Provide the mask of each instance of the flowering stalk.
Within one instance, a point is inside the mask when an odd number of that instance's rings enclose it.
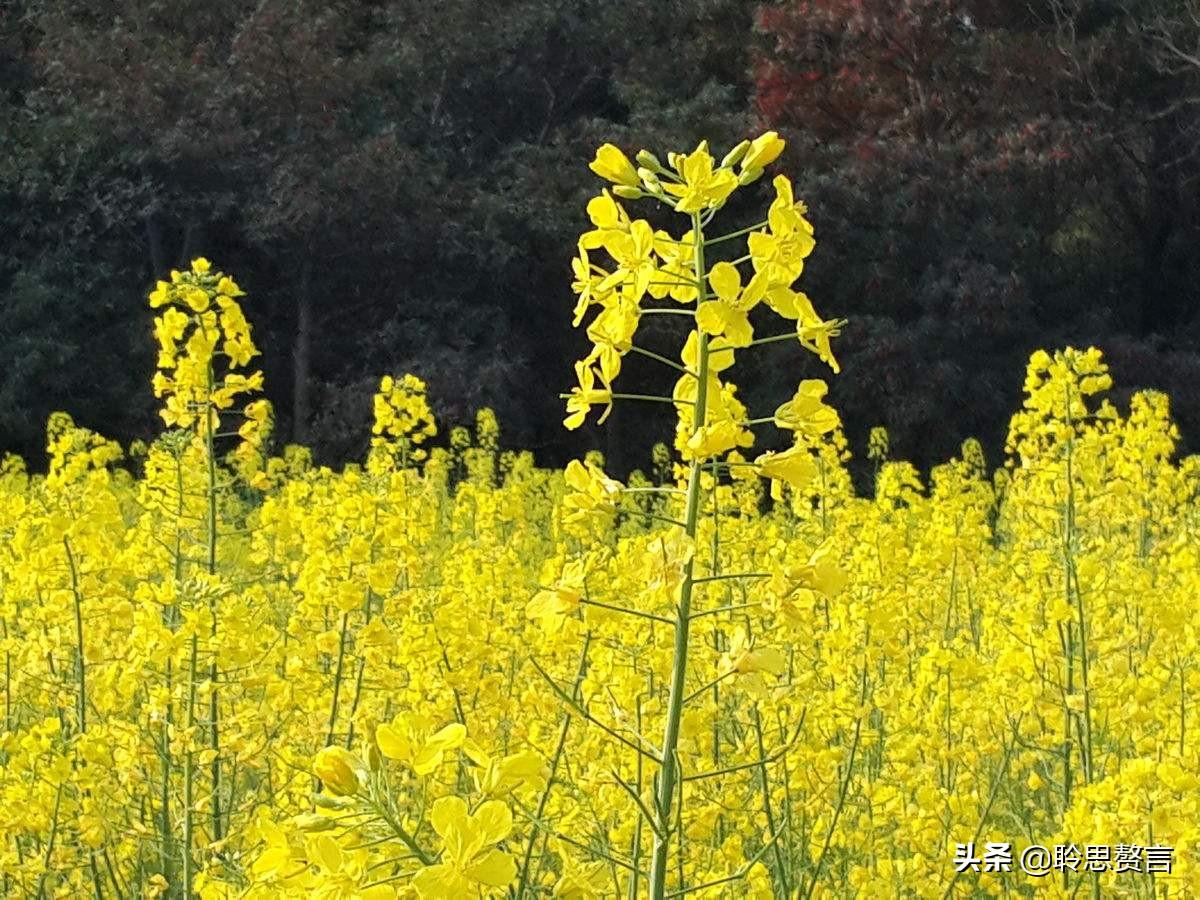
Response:
[[[791,289],[815,243],[803,203],[795,202],[789,180],[780,175],[773,182],[776,196],[766,220],[707,242],[704,230],[732,192],[756,180],[783,149],[783,142],[772,132],[742,143],[717,164],[704,141],[690,154],[669,154],[669,168],[645,150],[638,154],[638,169],[614,145],[601,146],[590,168],[615,185],[611,192],[622,199],[653,198],[688,216],[691,229],[679,239],[632,218],[607,190],[587,204],[595,229],[581,236],[575,262],[576,326],[594,304],[602,309],[586,329],[594,350],[574,366],[579,384],[567,396],[566,428],[579,427],[596,404],[604,407],[603,422],[616,399],[668,402],[678,411],[675,446],[687,466],[682,515],[634,508],[636,515],[669,526],[655,544],[669,575],[654,580],[668,588],[671,615],[595,600],[575,591],[541,592],[530,605],[530,614],[552,624],[562,612],[595,607],[671,625],[672,645],[661,745],[647,757],[655,764],[652,809],[622,781],[654,835],[648,880],[649,896],[657,900],[695,889],[684,887],[687,862],[683,839],[684,779],[680,770],[680,738],[686,705],[710,691],[719,703],[718,683],[729,679],[765,693],[765,677],[781,675],[787,666],[776,648],[756,648],[746,629],[739,629],[722,656],[718,677],[689,692],[688,675],[698,667],[691,631],[693,620],[719,611],[749,610],[762,604],[727,602],[718,609],[693,613],[697,585],[760,573],[719,574],[720,475],[742,465],[772,480],[772,496],[782,500],[784,486],[800,490],[818,475],[820,437],[838,427],[837,414],[823,403],[824,382],[803,381],[794,398],[769,416],[751,417],[721,373],[732,366],[738,350],[793,339],[838,371],[829,343],[842,323],[820,319],[806,296]],[[605,477],[595,465],[572,463],[568,468],[567,526],[602,519],[614,510],[623,486]],[[633,352],[681,373],[670,397],[613,390],[624,356]],[[635,345],[634,338],[641,315],[686,315],[691,325],[678,362]],[[795,433],[793,447],[746,462],[733,451],[753,445],[752,426],[769,423]],[[748,313],[762,303],[796,326],[793,333],[755,340]],[[748,253],[708,266],[706,247],[745,236]],[[696,551],[705,515],[712,518],[710,574],[697,576]],[[784,891],[791,889],[774,822],[760,855],[775,847],[776,879]],[[604,249],[617,263],[611,272],[592,262],[591,252]],[[678,886],[668,891],[670,849],[676,849]],[[691,310],[644,305],[647,297],[694,306]],[[710,509],[703,502],[704,478],[712,479]],[[745,284],[739,267],[749,261],[755,271]],[[719,761],[721,740],[714,732],[713,757]],[[767,819],[775,819],[766,784]]]
[[[230,409],[238,396],[261,389],[262,372],[246,375],[236,372],[258,354],[250,335],[250,328],[236,299],[244,294],[233,279],[213,270],[208,260],[197,257],[188,272],[172,271],[170,281],[159,281],[149,296],[150,307],[164,310],[155,320],[155,333],[159,343],[158,370],[153,378],[154,393],[165,401],[159,414],[167,425],[179,428],[195,454],[203,454],[205,511],[202,568],[208,599],[210,650],[208,719],[211,795],[211,843],[218,844],[224,835],[220,708],[219,631],[221,590],[217,587],[219,522],[218,493],[221,489],[216,451],[216,440],[223,410]],[[201,666],[199,638],[193,627],[189,653],[186,745],[184,753],[183,889],[189,897],[194,883],[196,830],[193,805],[196,787],[195,752],[191,744],[197,724],[197,679]],[[234,456],[252,466],[262,444],[269,409],[259,400],[243,407],[244,423],[236,433],[243,439]],[[175,582],[178,590],[184,570],[182,549],[177,544]],[[164,783],[169,782],[170,759],[164,759]],[[216,356],[224,357],[227,371],[218,372]],[[169,825],[164,792],[163,831]],[[179,511],[182,516],[184,485],[181,477]]]
[[[674,626],[673,658],[665,727],[660,754],[662,759],[656,779],[656,810],[659,820],[654,831],[654,842],[650,873],[650,895],[655,898],[664,897],[666,888],[667,857],[673,831],[670,818],[679,773],[677,751],[686,687],[694,567],[695,561],[693,556],[686,564]],[[694,412],[695,430],[702,427],[706,418],[709,357],[709,337],[697,327],[695,331],[698,350],[698,384]],[[685,505],[685,534],[694,542],[698,527],[703,466],[701,460],[693,460],[690,467]],[[694,272],[698,282],[702,284],[705,273],[704,244],[699,213],[693,213],[694,257]],[[704,302],[708,294],[702,286],[698,302]]]

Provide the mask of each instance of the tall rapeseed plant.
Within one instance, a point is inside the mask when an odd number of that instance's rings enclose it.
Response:
[[[160,281],[149,297],[150,307],[162,310],[153,323],[160,350],[153,382],[155,394],[164,401],[160,414],[165,424],[178,430],[176,440],[178,514],[182,515],[186,506],[182,459],[189,456],[203,468],[203,486],[202,588],[199,592],[207,601],[208,637],[206,654],[202,651],[200,631],[192,629],[186,678],[185,729],[190,734],[202,727],[207,733],[208,750],[199,753],[190,742],[183,755],[182,844],[180,849],[184,895],[190,894],[196,871],[194,853],[198,839],[195,815],[201,757],[207,757],[210,822],[208,840],[219,847],[226,827],[225,804],[233,802],[231,787],[223,782],[221,706],[222,676],[217,650],[221,641],[221,585],[218,576],[218,544],[221,531],[219,510],[220,496],[228,490],[216,452],[223,422],[232,412],[241,415],[236,429],[241,457],[259,457],[270,412],[264,400],[246,401],[246,397],[262,389],[262,372],[242,372],[258,354],[249,326],[237,299],[244,294],[232,278],[213,270],[209,261],[198,257],[187,271],[172,271],[170,281]],[[172,844],[169,801],[172,767],[170,741],[164,738],[162,833],[163,848]],[[183,546],[176,545],[175,581],[182,582],[185,571]],[[164,613],[165,622],[178,626],[180,610],[172,605]],[[206,719],[199,709],[202,673],[208,702]],[[178,594],[188,594],[181,583],[175,584]],[[166,677],[169,687],[173,675],[168,667]]]
[[[668,691],[659,743],[639,750],[654,764],[652,802],[637,804],[653,836],[648,887],[652,898],[667,896],[670,853],[680,840],[682,778],[678,751],[686,704],[712,685],[698,689],[691,676],[698,650],[692,645],[692,622],[715,611],[694,609],[697,584],[742,580],[752,573],[720,573],[719,534],[714,530],[708,551],[699,545],[702,518],[718,519],[713,486],[735,468],[750,467],[776,483],[804,489],[817,474],[819,461],[811,441],[836,429],[839,417],[824,401],[828,386],[821,380],[801,381],[794,397],[769,416],[753,418],[736,396],[736,385],[724,374],[734,366],[738,352],[782,340],[795,341],[838,371],[830,344],[842,323],[820,318],[806,294],[793,289],[815,244],[812,226],[786,175],[773,179],[775,196],[763,221],[716,237],[709,232],[713,220],[735,190],[755,182],[784,149],[784,143],[773,131],[739,145],[717,162],[704,141],[691,154],[669,153],[666,165],[645,149],[637,154],[638,167],[611,143],[600,148],[590,168],[613,185],[587,204],[594,229],[581,235],[575,267],[575,325],[581,324],[593,306],[600,310],[586,328],[593,350],[574,366],[579,384],[567,397],[567,428],[579,427],[594,405],[605,406],[602,422],[615,400],[665,402],[676,408],[675,447],[686,467],[678,516],[668,537],[661,538],[664,553],[680,562],[671,575],[674,603],[669,618],[674,637],[670,671],[661,674]],[[641,354],[680,373],[670,397],[618,392],[613,387],[628,353]],[[744,628],[733,634],[722,676],[783,673],[784,663],[779,650],[759,648]],[[683,317],[687,331],[676,360],[635,344],[639,322],[646,316]],[[616,198],[657,200],[687,219],[679,235],[653,229],[647,220],[633,218]],[[575,487],[583,510],[601,508],[622,490],[592,467],[576,467]],[[754,444],[753,426],[770,424],[793,433],[793,446],[746,463],[735,452]],[[749,314],[762,305],[793,326],[789,331],[756,338]],[[709,264],[713,249],[726,250],[735,241],[745,241],[745,254]],[[764,848],[783,836],[776,830],[765,841]],[[777,830],[765,785],[768,818]],[[635,617],[646,612],[631,608],[624,611]]]

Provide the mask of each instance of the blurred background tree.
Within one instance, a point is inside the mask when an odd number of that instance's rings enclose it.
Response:
[[[284,437],[309,442],[326,463],[360,456],[368,434],[370,386],[381,372],[411,370],[427,380],[444,422],[465,422],[484,403],[497,409],[508,444],[534,448],[547,465],[600,445],[617,471],[645,465],[655,434],[636,408],[620,408],[602,430],[562,431],[560,400],[585,339],[569,328],[569,262],[593,184],[583,168],[598,143],[686,149],[705,136],[719,147],[771,126],[791,139],[786,163],[820,230],[804,286],[829,314],[850,317],[833,395],[860,447],[871,425],[888,425],[896,452],[928,465],[977,433],[995,455],[1028,352],[1037,346],[1095,342],[1111,356],[1118,384],[1169,390],[1187,438],[1200,430],[1197,210],[1200,14],[1196,0],[1034,0],[1012,3],[977,0],[681,0],[586,3],[558,0],[317,2],[313,0],[214,0],[201,6],[176,0],[8,0],[0,12],[0,447],[37,457],[46,414],[59,408],[122,440],[153,433],[147,289],[194,255],[208,255],[246,287]],[[813,365],[780,347],[777,362],[742,374],[750,399],[769,406]],[[631,362],[629,378],[663,377]],[[733,227],[744,223],[736,206],[723,214]]]

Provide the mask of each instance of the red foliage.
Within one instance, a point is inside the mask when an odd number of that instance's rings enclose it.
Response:
[[[1009,22],[990,0],[798,0],[760,8],[755,24],[766,39],[755,61],[756,104],[760,114],[770,125],[800,128],[827,142],[836,141],[863,158],[877,142],[952,142],[1014,127],[1017,116],[1046,88],[1045,80],[1054,70],[1052,41],[1027,41],[1015,17]]]

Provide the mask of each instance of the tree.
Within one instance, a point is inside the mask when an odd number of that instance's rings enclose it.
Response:
[[[294,438],[311,438],[320,458],[335,461],[360,454],[369,419],[366,387],[383,372],[412,367],[428,380],[438,408],[451,421],[468,419],[479,405],[493,404],[511,437],[555,462],[588,444],[563,441],[557,392],[568,386],[577,337],[554,311],[569,301],[568,265],[589,187],[572,174],[601,141],[682,145],[704,134],[732,143],[748,133],[747,41],[753,4],[744,0],[643,4],[630,0],[590,7],[553,0],[514,0],[481,8],[468,0],[432,4],[393,0],[364,3],[218,0],[199,9],[176,0],[118,0],[101,8],[81,0],[26,0],[15,48],[26,85],[5,99],[4,113],[24,121],[23,148],[4,190],[6,217],[37,208],[0,291],[53,243],[66,260],[91,252],[97,291],[116,297],[112,322],[131,344],[143,340],[150,326],[140,296],[164,272],[202,253],[241,273],[263,350],[269,390]],[[127,438],[140,419],[124,419],[117,433]],[[644,460],[648,446],[630,451],[627,462]],[[55,281],[47,298],[69,288]]]
[[[756,64],[756,102],[765,119],[797,133],[804,186],[832,253],[814,261],[812,290],[837,294],[827,305],[852,315],[844,389],[856,433],[886,421],[901,451],[929,464],[955,451],[957,442],[977,429],[998,449],[1005,417],[1017,399],[1016,372],[1029,350],[1048,344],[1095,341],[1127,332],[1113,347],[1155,343],[1152,333],[1197,322],[1187,301],[1200,269],[1180,248],[1195,239],[1194,184],[1184,149],[1196,123],[1190,75],[1169,71],[1155,29],[1193,33],[1183,17],[1148,4],[947,2],[943,0],[807,0],[761,6],[757,22],[762,38]],[[1119,380],[1181,390],[1164,359],[1157,380],[1148,371],[1119,373]],[[1200,409],[1183,410],[1184,422],[1200,420]]]

